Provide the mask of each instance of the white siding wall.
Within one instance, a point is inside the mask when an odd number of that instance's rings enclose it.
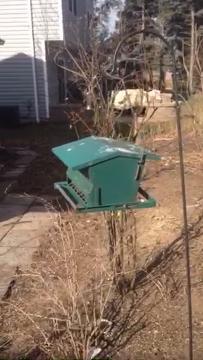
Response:
[[[31,0],[31,10],[30,7],[30,0],[0,0],[0,38],[5,39],[5,44],[0,47],[0,105],[20,105],[20,112],[22,117],[35,117],[34,85],[33,82],[33,68],[32,66],[33,54],[31,18],[32,20],[34,39],[34,51],[37,79],[37,87],[40,119],[48,116],[48,89],[47,78],[46,57],[45,42],[51,40],[63,40],[63,21],[61,0]],[[55,81],[52,86],[58,87],[56,73],[55,76]]]
[[[49,95],[48,91],[47,76],[46,50],[45,45],[46,41],[61,41],[66,40],[67,44],[82,42],[84,45],[87,35],[87,22],[88,2],[92,4],[92,0],[77,0],[77,16],[69,11],[69,0],[31,0],[31,14],[30,11],[30,0],[0,0],[0,38],[5,39],[5,44],[0,47],[0,105],[19,105],[22,117],[35,117],[35,105],[32,61],[33,57],[32,30],[34,35],[34,51],[37,79],[37,88],[40,118],[44,118],[48,116]],[[55,94],[58,87],[57,78],[57,73],[53,67],[51,79]],[[31,26],[31,19],[32,19],[33,30]]]
[[[46,41],[52,41],[63,40],[63,32],[62,9],[61,0],[32,0],[32,5],[33,27],[34,31],[35,51],[35,56],[37,60],[36,64],[38,93],[40,112],[41,118],[48,117],[48,107],[49,103],[48,99],[49,95],[48,91],[47,74],[46,54],[46,50],[45,45]],[[52,86],[56,87],[58,86],[57,82],[56,71],[52,78]]]
[[[29,116],[29,108],[32,114],[34,113],[34,97],[32,69],[32,48],[30,42],[31,33],[30,30],[30,23],[28,15],[28,0],[0,0],[0,38],[5,39],[5,44],[0,47],[0,106],[9,105],[19,105],[20,107],[21,115],[26,117]]]

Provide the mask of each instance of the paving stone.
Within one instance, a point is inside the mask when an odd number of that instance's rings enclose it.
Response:
[[[23,205],[17,205],[13,206],[13,205],[8,206],[4,205],[1,205],[0,208],[0,241],[8,232],[23,215],[26,212],[27,206]]]
[[[20,164],[16,167],[23,169],[23,172],[26,170],[27,166],[28,165]]]
[[[36,157],[37,156],[33,156],[27,155],[28,156],[23,156],[18,159],[15,163],[16,166],[22,165],[26,166],[30,164]]]
[[[29,151],[30,150],[29,147],[21,147],[17,146],[13,146],[9,148],[10,150],[14,152],[23,151]]]
[[[19,149],[15,152],[20,156],[36,156],[36,152],[32,151],[33,150],[28,150],[24,149],[20,150]]]
[[[15,271],[18,266],[24,270],[25,270],[31,265],[34,252],[37,250],[41,236],[53,224],[55,216],[55,212],[50,212],[41,204],[35,204],[35,198],[33,197],[20,196],[16,194],[11,194],[5,198],[0,207],[0,220],[2,217],[2,221],[0,224],[0,233],[2,236],[0,242],[0,299],[6,293],[10,283],[15,277]]]
[[[25,214],[16,227],[18,230],[20,227],[25,231],[32,231],[37,230],[41,232],[43,227],[43,231],[46,231],[46,228],[49,227],[50,223],[54,223],[54,212],[49,211],[43,206],[42,205],[38,206],[33,205],[27,213]]]
[[[17,205],[8,206],[4,205],[0,205],[0,227],[2,227],[6,224],[11,223],[9,222],[14,223],[16,219],[24,214],[27,208],[27,206],[25,205],[19,205],[15,204]]]
[[[13,280],[16,268],[14,269],[11,265],[9,268],[7,264],[2,264],[1,267],[0,288],[0,299],[4,296],[7,291],[8,287],[12,280]]]
[[[29,206],[35,201],[36,197],[35,196],[31,196],[18,194],[11,193],[13,194],[9,194],[3,199],[2,204],[3,205],[12,205],[17,206],[15,205],[21,206],[19,205]]]
[[[0,205],[0,241],[11,229],[21,218],[26,212],[27,210],[34,201],[35,197],[30,196],[26,196],[14,194],[10,194],[6,196],[5,196]]]
[[[0,181],[0,199],[4,197],[7,193],[9,190],[10,192],[13,186],[16,182],[15,180],[6,180],[8,181],[4,180],[6,181]]]
[[[7,263],[11,265],[13,265],[14,261],[17,267],[20,261],[20,264],[24,263],[25,260],[20,257],[25,254],[29,255],[29,251],[31,254],[36,250],[39,245],[39,232],[37,228],[34,232],[33,228],[29,233],[28,228],[26,232],[22,227],[19,230],[18,227],[14,227],[4,238],[0,243],[0,263]],[[12,255],[10,259],[10,254]],[[21,249],[20,251],[19,253],[19,249]],[[28,262],[29,264],[29,260],[28,258]]]
[[[6,172],[6,173],[1,176],[1,178],[16,178],[23,174],[25,169],[21,167],[18,167],[14,169]]]

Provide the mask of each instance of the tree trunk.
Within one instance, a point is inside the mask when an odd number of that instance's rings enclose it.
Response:
[[[192,94],[194,89],[193,88],[194,67],[195,57],[195,15],[194,6],[192,3],[191,8],[191,43],[190,56],[190,60],[189,77],[189,92],[190,96]]]
[[[143,0],[141,13],[142,21],[141,30],[144,30],[145,28],[145,3]],[[140,34],[140,44],[142,44],[144,39],[144,34]]]
[[[164,64],[164,52],[162,49],[160,56],[160,60],[159,64],[160,68],[159,86],[159,90],[162,91],[166,90],[165,89],[165,79]]]

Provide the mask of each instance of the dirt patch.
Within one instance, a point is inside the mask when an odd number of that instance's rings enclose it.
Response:
[[[12,192],[25,193],[32,195],[41,195],[54,194],[53,183],[58,180],[64,180],[65,168],[59,163],[51,152],[52,147],[71,141],[75,138],[75,134],[69,128],[67,122],[54,123],[50,122],[48,123],[42,123],[38,125],[32,125],[32,124],[16,129],[2,129],[0,136],[0,140],[1,144],[9,148],[14,146],[19,147],[26,147],[36,152],[37,156],[30,167],[26,169],[25,173],[19,177],[18,182]]]
[[[105,290],[101,293],[108,302],[114,294],[113,287],[110,281],[111,273],[107,262],[105,230],[102,217],[98,217],[86,215],[77,216],[63,213],[65,218],[61,219],[60,228],[49,236],[36,254],[33,263],[32,269],[25,274],[19,274],[12,296],[2,309],[2,334],[12,336],[13,344],[9,351],[11,358],[16,358],[18,353],[24,354],[37,344],[45,350],[48,358],[50,353],[68,360],[68,349],[64,344],[68,344],[67,331],[64,335],[64,321],[71,321],[71,325],[78,324],[77,318],[71,317],[67,301],[74,293],[74,304],[77,308],[81,293],[84,304],[92,304],[92,296],[96,302],[97,290],[101,291],[105,285],[110,294],[107,300]],[[118,351],[123,359],[187,359],[187,317],[183,244],[180,235],[168,251],[164,250],[153,268],[143,271],[158,256],[158,252],[144,261],[145,266],[136,271],[135,276],[136,280],[131,291],[122,297],[122,308],[124,312],[129,310],[129,303],[133,302],[130,324],[136,323],[136,327],[134,327],[131,340]],[[196,223],[190,233],[191,239],[193,299],[194,321],[195,349],[196,358],[201,359],[203,341],[202,336],[203,313],[200,305],[203,299],[202,282],[203,269],[202,265],[203,243],[202,231],[203,227],[202,216],[203,208],[196,213]],[[102,313],[110,322],[113,311]],[[116,305],[120,297],[119,292],[114,300]],[[74,246],[66,243],[70,241],[75,241]],[[63,226],[67,235],[63,239]],[[99,315],[95,313],[95,319],[100,319]],[[71,306],[71,313],[75,310]],[[82,321],[83,310],[80,315]],[[60,237],[57,231],[61,232]],[[117,358],[114,353],[113,358]]]
[[[112,333],[105,329],[107,336],[104,341],[115,344],[119,353],[119,358],[116,351],[110,354],[113,358],[132,359],[186,359],[188,341],[184,249],[182,240],[182,211],[177,139],[173,138],[167,139],[155,139],[149,147],[154,147],[163,158],[160,162],[149,164],[142,186],[158,200],[158,206],[153,209],[138,211],[132,213],[136,220],[136,267],[128,276],[131,288],[127,283],[127,291],[121,294],[117,290],[112,282],[112,275],[108,260],[108,241],[103,214],[81,215],[64,212],[58,220],[53,219],[54,229],[41,240],[42,244],[34,259],[32,268],[25,275],[19,272],[15,288],[8,302],[3,305],[1,315],[1,333],[12,337],[13,345],[9,351],[11,358],[16,358],[16,354],[28,351],[37,344],[49,357],[51,353],[66,359],[73,358],[73,349],[70,345],[70,323],[79,326],[80,332],[77,343],[74,333],[74,342],[80,349],[87,343],[80,325],[92,323],[98,328],[97,319],[105,318],[114,324]],[[202,191],[203,173],[202,151],[194,134],[190,134],[184,137],[184,144],[186,171],[187,201],[190,228],[193,298],[195,359],[202,359],[203,347],[203,313],[201,304],[203,300],[203,268],[202,264],[203,246],[203,220],[203,195]],[[120,334],[128,313],[128,330],[132,326],[127,339],[124,333],[122,339],[116,342],[115,334]],[[115,308],[119,309],[119,316],[114,318]],[[70,294],[74,295],[74,306],[70,299]],[[50,172],[52,172],[53,163],[50,163]],[[78,318],[78,303],[81,309]],[[100,308],[92,305],[100,303]],[[44,190],[48,181],[44,181]],[[42,168],[46,166],[44,161]],[[40,181],[36,179],[35,184]],[[112,308],[112,298],[114,303]]]

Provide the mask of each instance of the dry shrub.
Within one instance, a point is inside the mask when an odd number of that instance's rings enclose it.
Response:
[[[10,301],[2,303],[2,309],[4,314],[3,323],[3,329],[13,329],[9,332],[13,339],[17,339],[21,349],[23,342],[25,352],[37,345],[51,358],[75,359],[92,359],[96,350],[101,357],[113,355],[121,348],[143,327],[145,314],[140,311],[141,298],[130,291],[119,291],[114,276],[121,276],[112,271],[112,265],[109,261],[108,248],[104,234],[105,224],[103,215],[75,215],[69,212],[65,212],[53,218],[53,228],[48,235],[48,240],[44,241],[35,257],[32,269],[17,276],[17,286]]]
[[[192,113],[193,117],[194,115],[194,120],[201,126],[203,126],[203,94],[201,93],[199,94],[197,94],[191,97],[188,102],[190,107],[191,107]]]
[[[182,121],[183,129],[186,130],[195,130],[196,133],[202,132],[203,124],[203,95],[201,92],[200,94],[196,94],[190,97],[188,101],[184,103],[183,104],[181,108]]]
[[[130,280],[132,276],[136,269],[136,253],[137,239],[136,222],[136,218],[135,211],[132,210],[124,211],[110,212],[105,214],[105,218],[107,227],[108,239],[109,254],[109,258],[113,273],[117,281],[122,283],[122,281]]]

